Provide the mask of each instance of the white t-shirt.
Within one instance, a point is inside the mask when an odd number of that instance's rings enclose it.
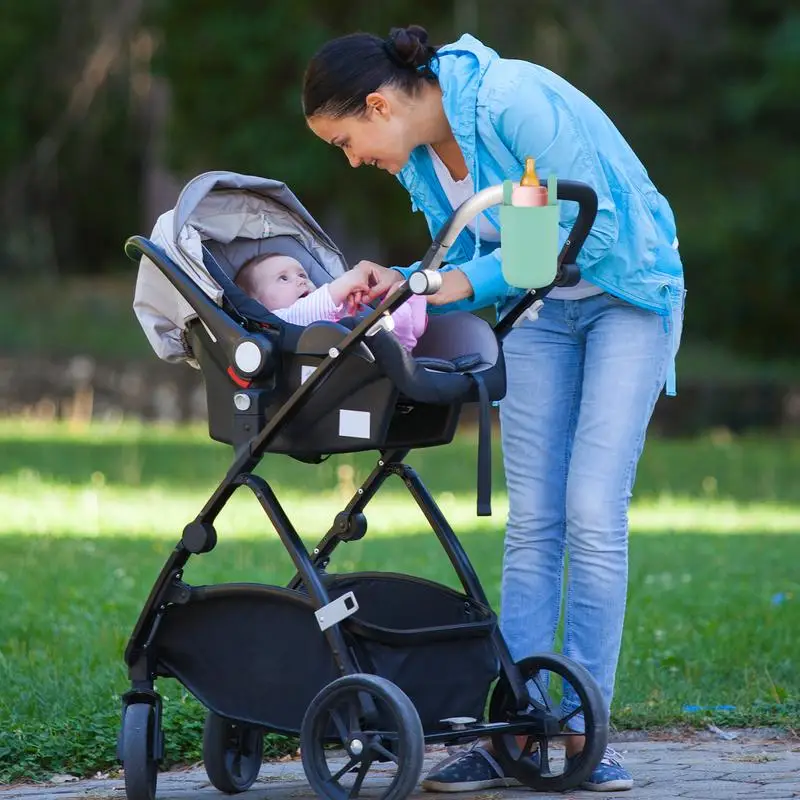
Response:
[[[472,176],[468,173],[464,179],[457,181],[453,178],[446,166],[432,147],[427,146],[433,165],[435,173],[453,209],[457,208],[465,201],[474,195],[474,186]],[[603,290],[582,278],[575,287],[554,288],[547,296],[551,298],[575,300],[602,293]],[[489,242],[500,242],[500,233],[482,212],[478,218],[478,229],[482,240]],[[475,234],[475,218],[466,225]]]
[[[435,173],[453,209],[457,208],[475,194],[473,180],[469,172],[464,179],[457,181],[452,177],[446,166],[432,147],[426,146],[431,157]],[[488,242],[500,242],[500,233],[489,220],[483,212],[477,218],[473,218],[466,226],[475,234],[477,220],[481,239]]]

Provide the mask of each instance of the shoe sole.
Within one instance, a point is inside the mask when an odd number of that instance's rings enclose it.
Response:
[[[628,790],[633,788],[634,782],[632,779],[619,779],[617,780],[609,781],[599,784],[586,783],[581,784],[581,788],[588,791],[604,792],[611,791],[619,791]]]
[[[496,788],[500,787],[505,788],[519,784],[519,782],[510,778],[495,778],[480,781],[449,782],[443,782],[426,779],[421,782],[420,786],[423,791],[446,793],[451,793],[475,791],[491,788]]]

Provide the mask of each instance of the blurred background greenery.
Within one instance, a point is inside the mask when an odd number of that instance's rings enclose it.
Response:
[[[428,238],[422,215],[411,213],[407,196],[397,183],[374,169],[351,174],[344,159],[306,131],[299,100],[302,72],[309,58],[327,38],[360,29],[386,35],[391,26],[416,22],[429,28],[433,42],[444,44],[468,30],[505,56],[533,60],[559,72],[598,102],[612,117],[675,208],[689,291],[686,342],[700,341],[761,359],[795,355],[798,336],[796,307],[800,301],[800,205],[796,102],[800,73],[800,9],[784,0],[536,0],[383,0],[265,2],[198,0],[30,0],[0,4],[0,64],[4,77],[0,101],[0,274],[6,284],[40,277],[51,287],[63,276],[123,276],[129,293],[133,275],[121,252],[121,242],[133,232],[149,233],[154,217],[171,206],[183,182],[206,169],[226,169],[284,179],[353,260],[364,258],[403,264],[420,257]]]

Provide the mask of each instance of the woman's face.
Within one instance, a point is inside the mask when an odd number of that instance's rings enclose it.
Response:
[[[364,114],[339,117],[317,114],[307,119],[308,126],[318,137],[335,146],[341,147],[351,166],[376,166],[394,175],[402,170],[416,144],[412,139],[407,107],[399,93],[389,87],[384,91],[372,93],[366,99],[367,108]]]

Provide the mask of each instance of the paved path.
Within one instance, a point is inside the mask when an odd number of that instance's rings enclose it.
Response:
[[[637,782],[632,791],[621,793],[595,793],[576,791],[565,794],[534,794],[525,789],[503,789],[455,795],[462,800],[552,800],[617,798],[621,800],[724,800],[740,798],[751,800],[781,800],[800,797],[800,738],[771,735],[767,732],[739,731],[735,740],[726,741],[710,733],[653,736],[639,740],[614,742]],[[98,800],[125,800],[124,788],[122,779],[96,779],[57,785],[43,784],[0,788],[0,800],[74,800],[78,798]],[[255,785],[248,792],[235,796],[243,800],[314,800],[314,795],[305,781],[301,761],[292,760],[265,764]],[[202,767],[160,774],[158,784],[157,800],[221,800],[227,796],[211,787]],[[366,780],[362,796],[367,800],[378,797],[377,789],[385,782],[377,775]],[[442,748],[431,748],[425,758],[425,770],[445,754]],[[431,800],[450,800],[454,795],[437,795],[418,792],[412,798]]]

